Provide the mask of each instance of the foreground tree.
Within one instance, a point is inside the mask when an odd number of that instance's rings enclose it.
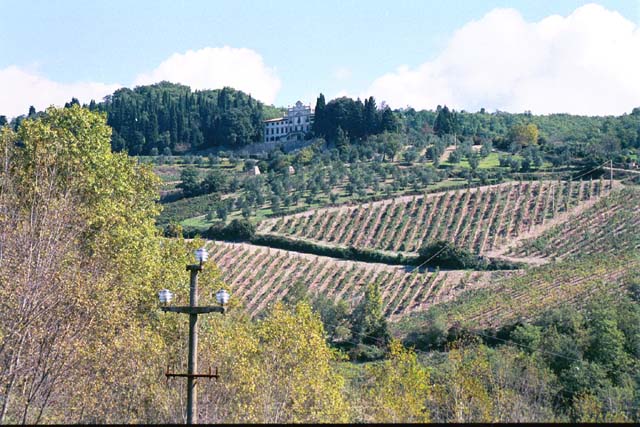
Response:
[[[313,313],[307,302],[301,302],[292,309],[278,303],[261,322],[253,323],[237,314],[214,319],[208,326],[203,345],[216,350],[209,358],[224,372],[224,380],[219,383],[209,383],[204,394],[209,400],[209,405],[200,405],[206,422],[253,423],[304,423],[349,422],[349,406],[345,398],[344,387],[345,381],[336,368],[336,363],[342,358],[327,345],[323,326],[319,316]]]
[[[175,244],[161,244],[154,224],[158,181],[148,168],[123,155],[113,154],[110,149],[110,130],[103,117],[74,105],[64,109],[49,108],[44,114],[23,121],[16,134],[3,127],[0,137],[0,296],[0,380],[2,384],[0,422],[103,422],[162,421],[166,413],[150,406],[150,396],[167,392],[152,385],[158,378],[157,365],[161,350],[148,315],[153,315],[156,282],[177,279],[175,272],[181,272],[166,255],[176,250]]]
[[[357,422],[412,423],[422,423],[431,422],[427,405],[430,398],[430,378],[428,369],[418,361],[415,353],[404,348],[399,341],[391,341],[389,359],[381,363],[367,366],[363,377],[358,385],[362,389],[359,393],[364,400],[360,407],[361,413],[357,415]]]

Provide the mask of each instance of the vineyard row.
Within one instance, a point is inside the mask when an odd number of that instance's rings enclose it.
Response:
[[[307,288],[310,294],[323,294],[335,300],[344,300],[355,306],[363,295],[366,284],[375,282],[380,286],[386,315],[392,318],[411,312],[424,310],[430,305],[450,298],[471,286],[478,286],[486,282],[492,273],[484,272],[459,271],[409,272],[402,268],[385,265],[336,260],[329,258],[243,244],[235,244],[209,241],[207,245],[211,258],[220,269],[223,280],[231,287],[234,297],[239,298],[249,313],[253,316],[259,313],[270,304],[284,298],[291,288],[299,284]]]
[[[278,234],[342,245],[393,251],[416,252],[424,245],[439,240],[451,241],[477,253],[488,252],[523,234],[581,203],[600,196],[605,191],[605,183],[601,180],[583,181],[548,181],[514,182],[472,189],[452,191],[396,200],[385,203],[372,203],[349,208],[317,211],[307,215],[287,216],[267,221],[261,225],[260,232]]]

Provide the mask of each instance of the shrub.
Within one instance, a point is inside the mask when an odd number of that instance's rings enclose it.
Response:
[[[255,234],[255,226],[249,221],[245,219],[233,219],[227,226],[222,222],[216,222],[207,231],[206,236],[211,239],[242,241],[247,241],[252,239]]]
[[[349,357],[351,361],[366,362],[371,361],[380,360],[384,358],[386,353],[385,349],[372,345],[358,344],[349,351]]]
[[[423,262],[428,260],[432,263],[445,268],[478,268],[486,266],[487,262],[476,255],[465,249],[458,247],[451,243],[446,241],[438,241],[422,247],[419,251],[420,260]]]

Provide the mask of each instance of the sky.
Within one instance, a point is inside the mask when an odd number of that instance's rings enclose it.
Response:
[[[575,0],[522,0],[502,1],[458,0],[451,2],[424,0],[223,1],[131,0],[31,0],[27,2],[0,0],[0,113],[12,117],[26,113],[31,104],[40,110],[50,105],[62,105],[74,96],[84,103],[100,99],[117,89],[167,80],[200,89],[214,89],[231,85],[270,105],[289,106],[298,100],[311,105],[321,91],[329,101],[337,96],[372,97],[394,108],[434,109],[443,104],[456,109],[519,112],[530,111],[536,114],[563,113],[594,115],[624,114],[640,105],[640,0],[602,0],[595,3]]]

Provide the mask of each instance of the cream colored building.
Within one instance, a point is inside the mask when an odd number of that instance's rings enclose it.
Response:
[[[314,115],[313,111],[310,106],[305,105],[298,101],[293,107],[289,107],[284,117],[264,121],[264,142],[285,141],[302,141],[311,129],[313,123]]]

